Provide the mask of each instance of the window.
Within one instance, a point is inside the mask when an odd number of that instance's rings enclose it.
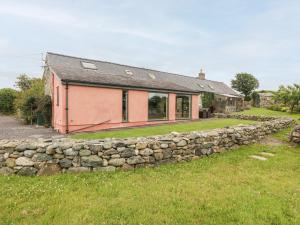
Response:
[[[148,104],[148,116],[149,120],[165,120],[168,118],[167,113],[168,94],[160,93],[149,93]]]
[[[88,69],[97,70],[97,67],[94,63],[81,61],[81,62],[83,68]]]
[[[56,105],[59,106],[59,86],[57,86],[56,89]]]
[[[122,96],[122,118],[123,122],[127,122],[128,120],[128,91],[124,90],[123,89]]]
[[[190,118],[191,106],[191,96],[189,95],[177,95],[176,98],[176,119],[188,119]]]

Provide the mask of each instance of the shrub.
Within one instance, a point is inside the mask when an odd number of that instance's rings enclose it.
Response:
[[[17,96],[17,91],[13,89],[9,88],[2,88],[4,89],[0,89],[0,113],[7,114],[11,114],[15,112],[14,102]]]
[[[19,94],[16,104],[21,113],[21,118],[27,123],[42,125],[49,125],[51,120],[51,101],[50,97],[44,95],[44,80],[35,78],[31,80],[30,85],[31,86],[25,89]]]

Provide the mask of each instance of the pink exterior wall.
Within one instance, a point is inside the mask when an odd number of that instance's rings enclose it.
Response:
[[[192,95],[192,119],[199,119],[199,95]]]
[[[169,121],[148,121],[148,98],[149,92],[136,90],[128,90],[128,122],[122,122],[122,89],[118,89],[69,85],[68,94],[68,106],[69,110],[68,115],[69,121],[68,126],[69,132],[95,131],[112,128],[117,128],[135,126],[158,124],[164,123],[175,122],[176,108],[176,94],[172,93],[169,94],[168,111]],[[53,89],[52,93],[53,107],[53,117],[52,121],[53,127],[61,133],[66,133],[66,86],[61,83],[57,76],[53,73]],[[199,97],[196,95],[192,95],[192,119],[198,119],[199,101]],[[59,106],[56,105],[57,99],[57,86],[59,89]]]
[[[170,121],[174,121],[176,118],[176,94],[170,93],[169,96],[169,107],[168,105],[169,111],[169,119]]]
[[[53,72],[52,75],[52,126],[56,129],[61,133],[65,133],[65,122],[66,124],[65,115],[65,86],[63,85],[62,84],[59,78]],[[59,95],[58,97],[57,95],[57,86],[59,91]],[[58,100],[59,104],[57,106],[57,96],[58,98]]]
[[[147,91],[143,91],[129,90],[128,93],[128,122],[144,122],[148,121],[148,93]]]
[[[100,88],[96,87],[78,86],[69,85],[68,99],[69,105],[69,131],[71,132],[78,129],[99,124],[108,123],[122,123],[122,90],[120,89]],[[97,126],[101,128],[101,125]],[[98,127],[96,126],[94,129]]]

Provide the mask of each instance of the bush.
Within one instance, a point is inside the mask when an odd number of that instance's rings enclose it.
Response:
[[[26,123],[42,125],[50,125],[51,117],[51,106],[52,106],[50,97],[44,95],[44,82],[42,79],[38,79],[34,78],[36,79],[31,80],[30,87],[24,90],[19,94],[16,104],[21,113],[21,117]]]
[[[2,88],[4,89],[0,89],[0,113],[7,114],[13,114],[15,111],[14,102],[17,96],[17,91],[13,90],[15,89],[7,88]]]

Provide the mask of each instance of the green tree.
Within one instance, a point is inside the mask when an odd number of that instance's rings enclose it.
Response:
[[[292,85],[286,86],[280,86],[274,97],[275,101],[280,104],[285,105],[283,106],[289,107],[290,111],[293,112],[297,109],[299,110],[300,106],[300,85],[296,84]]]
[[[2,88],[4,89],[0,89],[0,113],[7,114],[11,114],[15,112],[14,102],[17,96],[17,91],[13,89],[9,88]]]
[[[25,74],[22,74],[17,77],[17,81],[15,83],[15,87],[16,87],[21,91],[25,91],[31,88],[32,85],[34,81],[39,80],[39,78],[32,78]]]
[[[21,91],[16,101],[16,105],[19,110],[20,108],[21,116],[27,123],[37,123],[42,120],[41,124],[47,124],[47,126],[50,122],[51,116],[51,99],[44,95],[44,81],[38,78],[34,78],[30,80],[30,87],[25,89],[26,90]]]
[[[236,73],[235,79],[232,80],[231,83],[232,88],[245,95],[245,99],[247,101],[251,100],[251,93],[256,89],[259,87],[259,81],[252,75],[248,73],[238,73],[237,75]]]

